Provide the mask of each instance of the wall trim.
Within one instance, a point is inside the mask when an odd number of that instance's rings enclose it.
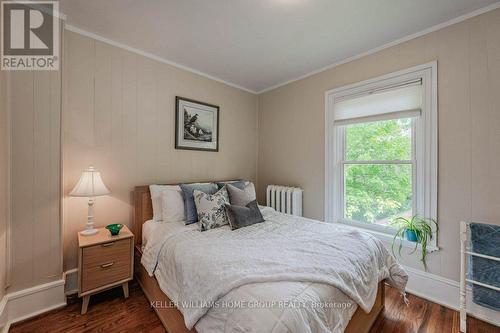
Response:
[[[343,214],[344,196],[343,169],[342,164],[345,152],[345,130],[343,126],[335,124],[335,105],[338,100],[357,94],[364,94],[377,89],[382,89],[396,85],[400,85],[417,79],[421,80],[422,96],[421,115],[414,120],[413,129],[415,136],[413,143],[415,166],[412,175],[414,182],[413,192],[414,196],[413,209],[418,215],[433,219],[437,219],[437,190],[438,146],[437,142],[438,124],[437,120],[438,110],[437,99],[438,93],[437,74],[438,70],[437,60],[359,82],[335,88],[325,92],[325,154],[325,193],[324,220],[327,222],[342,223],[370,231],[379,238],[387,240],[387,235],[394,236],[394,229],[382,226],[365,224],[345,218]],[[430,226],[433,230],[433,236],[429,243],[429,250],[438,250],[438,235],[435,226]]]
[[[59,271],[62,272],[62,277],[65,281],[64,266],[64,245],[65,241],[64,237],[65,225],[64,223],[66,215],[64,198],[65,198],[64,190],[65,178],[64,165],[65,151],[63,142],[64,138],[65,119],[64,115],[64,111],[66,107],[66,95],[67,85],[65,80],[66,62],[66,52],[65,31],[66,21],[61,21],[60,33],[61,37],[61,46],[60,51],[61,55],[60,74],[60,92],[59,101],[60,105],[59,114],[60,118],[59,127],[59,133],[60,137],[59,144],[59,154],[60,158],[59,163],[60,172],[59,179],[60,182],[59,187],[59,239],[60,243],[59,254]]]
[[[7,333],[11,324],[27,319],[48,311],[66,306],[66,299],[64,293],[65,279],[60,279],[55,281],[39,285],[7,294],[0,301],[0,333]]]
[[[105,43],[128,51],[162,63],[166,64],[209,79],[222,83],[228,86],[254,94],[258,92],[244,87],[227,81],[212,75],[203,72],[187,66],[180,64],[159,56],[153,54],[130,46],[110,39],[94,33],[90,32],[69,24],[66,24],[65,28],[70,31]]]
[[[315,75],[333,68],[376,53],[383,50],[403,43],[423,36],[469,19],[494,10],[500,8],[500,1],[490,5],[457,17],[410,35],[401,38],[361,53],[339,61],[297,77],[277,84],[259,91],[257,91],[257,94],[262,94],[289,84],[309,77]]]
[[[7,303],[7,298],[5,295],[0,301],[0,332],[4,333],[3,332],[3,326],[1,325],[5,325],[4,322],[5,321],[4,316],[4,310],[6,309]]]
[[[11,85],[10,74],[8,71],[5,77],[6,93],[6,98],[5,102],[7,127],[6,135],[7,139],[7,158],[6,183],[7,188],[6,203],[6,225],[5,260],[5,265],[6,269],[5,274],[5,285],[0,287],[6,290],[11,284],[12,260],[11,246],[12,240],[12,214],[11,209],[12,201],[11,203],[12,191],[12,168],[13,152],[12,146],[13,138],[12,127],[11,100],[10,98],[12,90]],[[0,310],[0,317],[2,312]]]
[[[385,44],[350,57],[312,71],[302,75],[279,83],[263,89],[256,91],[203,72],[188,66],[182,65],[167,59],[113,40],[66,23],[66,29],[71,31],[129,51],[146,57],[187,71],[241,90],[258,95],[306,78],[333,68],[397,45],[442,29],[499,8],[500,8],[500,1],[484,7],[433,26],[416,33],[406,36]],[[67,17],[63,13],[64,19]]]
[[[404,266],[409,276],[409,279],[406,291],[419,297],[454,310],[459,312],[459,282],[440,276],[410,267]],[[472,292],[470,288],[467,288],[467,313],[471,316],[496,326],[500,323],[500,314],[495,311],[478,305],[472,302]]]
[[[63,278],[65,279],[66,283],[65,282],[64,292],[66,296],[78,293],[78,268],[74,268],[66,271],[63,274]]]

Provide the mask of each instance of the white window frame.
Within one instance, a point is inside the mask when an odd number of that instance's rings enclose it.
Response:
[[[437,61],[429,63],[346,86],[327,91],[325,97],[325,222],[342,223],[361,228],[372,233],[385,241],[391,241],[396,230],[390,227],[349,220],[344,218],[344,186],[343,181],[344,165],[343,161],[345,140],[345,126],[334,126],[334,106],[336,101],[355,94],[361,94],[410,81],[422,79],[422,107],[420,116],[412,120],[412,147],[413,154],[411,162],[414,166],[413,171],[413,214],[417,214],[428,218],[437,219],[437,162],[438,158],[437,115]],[[428,251],[437,250],[437,233],[433,225],[433,238],[428,244]],[[413,246],[413,243],[404,242],[404,245]]]

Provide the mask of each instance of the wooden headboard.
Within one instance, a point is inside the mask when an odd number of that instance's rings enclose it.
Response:
[[[153,218],[153,213],[151,196],[148,184],[143,186],[135,186],[134,193],[133,197],[135,210],[134,211],[134,220],[132,228],[132,233],[133,231],[136,246],[142,244],[142,229],[143,223]]]

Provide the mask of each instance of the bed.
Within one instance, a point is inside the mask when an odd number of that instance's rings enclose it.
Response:
[[[175,265],[175,255],[171,255],[168,263],[160,262],[160,257],[167,256],[169,246],[175,249],[177,239],[186,238],[176,246],[186,245],[190,237],[200,237],[197,242],[203,241],[209,234],[213,241],[228,242],[228,235],[236,235],[222,229],[211,233],[202,233],[187,229],[180,225],[163,225],[164,230],[154,230],[155,222],[149,222],[153,215],[149,186],[139,186],[134,189],[135,214],[132,228],[135,235],[135,276],[148,299],[168,332],[182,332],[253,331],[293,332],[304,331],[325,331],[325,324],[339,323],[333,331],[340,331],[361,333],[368,332],[384,307],[384,281],[375,281],[372,298],[369,306],[365,306],[366,312],[344,293],[337,288],[314,280],[307,284],[300,278],[271,281],[260,283],[256,280],[243,283],[225,291],[219,292],[220,296],[206,299],[227,302],[222,304],[237,304],[241,297],[251,295],[258,305],[265,304],[266,297],[281,294],[294,294],[294,300],[302,301],[311,300],[323,304],[330,298],[336,299],[336,304],[343,304],[346,308],[336,309],[304,310],[300,307],[288,309],[288,303],[277,310],[273,307],[262,309],[235,309],[230,306],[202,306],[209,308],[203,310],[197,309],[190,312],[184,308],[182,313],[179,309],[179,290],[189,289],[175,280],[180,271],[172,272],[170,268]],[[403,291],[407,276],[397,264],[392,263],[395,273],[388,272],[388,279]],[[144,248],[142,242],[143,238],[149,241],[153,238],[166,237],[161,235],[168,235],[169,241],[164,241],[156,253],[151,254],[151,249],[158,241],[153,242]],[[269,220],[283,219],[287,223],[293,223],[284,214],[268,212]],[[267,228],[281,225],[277,222],[269,223]],[[148,264],[154,257],[158,257],[158,262]],[[187,269],[190,265],[184,265],[181,270]],[[248,233],[257,232],[252,231],[249,226]]]

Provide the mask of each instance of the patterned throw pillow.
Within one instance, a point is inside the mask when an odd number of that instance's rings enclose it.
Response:
[[[225,204],[229,204],[229,197],[225,186],[214,194],[208,194],[194,189],[194,200],[198,214],[198,220],[200,223],[201,231],[212,229],[228,224],[228,220],[225,209]]]

